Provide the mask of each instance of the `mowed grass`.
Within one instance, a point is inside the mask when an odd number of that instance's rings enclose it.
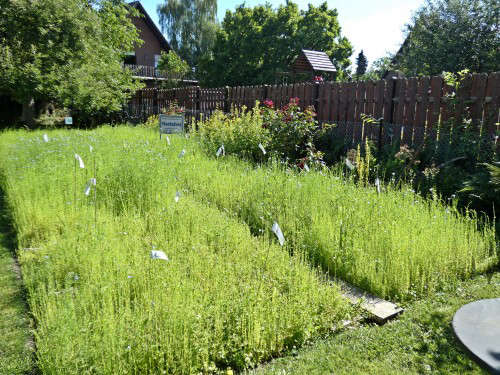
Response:
[[[14,234],[11,229],[3,195],[0,188],[0,374],[17,375],[26,375],[35,373],[33,366],[33,354],[32,339],[30,329],[30,319],[25,298],[23,285],[19,271],[14,258]]]
[[[182,137],[171,137],[173,145],[168,149],[150,132],[125,128],[102,128],[93,132],[70,131],[48,132],[49,142],[43,141],[41,132],[29,133],[22,131],[4,133],[0,142],[2,180],[19,243],[18,256],[22,268],[31,311],[36,321],[37,366],[44,374],[60,374],[193,373],[250,367],[337,328],[342,319],[349,317],[349,309],[335,285],[306,263],[304,253],[296,252],[292,256],[269,236],[253,237],[247,225],[224,212],[196,200],[185,190],[179,175],[189,165],[197,162],[192,153],[197,144]],[[152,249],[165,251],[169,261],[149,258]],[[94,176],[97,180],[96,189],[92,186],[88,196],[83,193],[87,184]],[[74,153],[79,153],[86,167],[81,169]],[[179,159],[178,152],[184,148],[187,154]],[[180,194],[178,202],[174,199],[178,190]]]
[[[497,298],[500,294],[500,271],[485,276],[481,275],[459,283],[456,287],[447,288],[443,291],[432,294],[427,298],[411,302],[405,308],[405,312],[399,318],[380,326],[369,324],[357,326],[330,337],[318,340],[288,355],[265,364],[254,371],[244,372],[253,375],[300,375],[305,374],[312,375],[335,374],[341,375],[362,374],[378,375],[421,374],[487,374],[473,360],[454,335],[451,323],[454,315],[459,308],[468,303],[482,299]]]

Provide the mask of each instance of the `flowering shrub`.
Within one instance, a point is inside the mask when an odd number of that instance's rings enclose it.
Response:
[[[185,111],[184,107],[178,105],[177,101],[175,100],[171,102],[170,101],[166,108],[162,108],[162,114],[171,115],[181,115],[185,113]]]
[[[314,136],[321,128],[315,119],[316,115],[314,107],[310,106],[302,111],[299,106],[299,98],[291,98],[288,104],[278,110],[274,110],[271,101],[262,108],[263,126],[268,131],[270,136],[269,151],[280,159],[295,165],[300,168],[304,168],[305,164],[309,166],[322,164],[322,153],[317,150],[314,144]]]
[[[230,114],[225,114],[217,110],[210,118],[205,121],[198,123],[198,132],[207,151],[215,153],[218,148],[223,144],[227,154],[236,154],[244,158],[255,161],[264,161],[272,157],[285,162],[300,169],[323,165],[323,153],[317,150],[315,146],[315,136],[326,128],[319,125],[315,118],[316,114],[312,105],[304,110],[300,109],[298,98],[291,98],[288,104],[280,109],[276,109],[272,100],[265,100],[250,111],[233,109]],[[265,154],[259,146],[259,144],[263,146]]]

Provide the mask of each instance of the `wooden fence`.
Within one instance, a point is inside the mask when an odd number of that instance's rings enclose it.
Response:
[[[153,114],[159,113],[174,100],[186,109],[186,119],[190,121],[209,116],[217,109],[227,112],[233,107],[242,108],[252,108],[258,99],[261,103],[265,99],[271,99],[277,109],[289,102],[290,98],[297,97],[301,107],[314,106],[319,122],[337,124],[334,130],[335,135],[355,144],[363,141],[367,137],[376,142],[390,142],[398,140],[409,145],[418,146],[427,137],[435,138],[444,133],[442,125],[452,118],[459,118],[467,108],[474,128],[481,135],[490,137],[495,143],[499,143],[500,72],[487,74],[472,74],[465,79],[455,99],[451,101],[447,94],[452,90],[444,82],[442,76],[392,79],[373,82],[346,82],[304,83],[285,85],[244,86],[207,89],[196,86],[174,89],[144,89],[137,92],[126,108],[129,116],[143,119]],[[381,120],[382,125],[363,123],[361,115],[368,115]]]

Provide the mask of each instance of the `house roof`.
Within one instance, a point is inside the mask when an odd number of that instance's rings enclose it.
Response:
[[[325,52],[308,50],[303,49],[297,58],[296,58],[291,67],[293,71],[298,72],[323,71],[332,72],[336,72],[336,69],[328,56]]]
[[[161,47],[167,50],[171,50],[171,48],[168,42],[162,33],[158,28],[147,12],[143,6],[140,1],[133,1],[127,4],[140,11],[144,16],[145,21],[151,29],[158,39],[161,45]]]

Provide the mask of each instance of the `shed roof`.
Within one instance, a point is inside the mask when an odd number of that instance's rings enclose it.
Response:
[[[303,49],[297,58],[296,58],[291,67],[293,71],[298,72],[323,71],[332,72],[336,72],[336,69],[328,56],[325,52],[308,50]]]
[[[162,33],[158,28],[147,12],[143,6],[140,1],[133,1],[127,4],[137,9],[137,10],[144,15],[144,18],[146,22],[156,36],[159,41],[161,46],[166,50],[171,50],[171,48],[168,42]]]

